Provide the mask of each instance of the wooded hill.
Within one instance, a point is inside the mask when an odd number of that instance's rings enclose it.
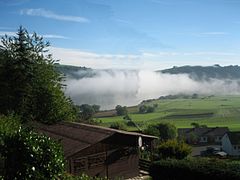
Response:
[[[188,74],[190,77],[191,78],[198,81],[201,80],[217,79],[232,79],[230,80],[239,79],[240,77],[240,66],[235,65],[225,66],[215,65],[213,66],[184,66],[178,67],[174,66],[173,68],[157,71],[158,72],[172,74]]]
[[[65,75],[66,77],[76,79],[80,79],[86,77],[92,77],[96,75],[96,73],[93,69],[85,67],[76,66],[66,65],[62,65],[58,63],[55,63],[55,66],[57,70]]]
[[[217,65],[211,66],[192,66],[186,65],[188,66],[184,66],[178,67],[174,66],[173,68],[163,70],[155,71],[158,72],[172,74],[187,74],[193,79],[197,81],[207,80],[212,79],[228,79],[232,80],[240,78],[240,66],[236,65],[224,66]],[[57,69],[68,77],[70,78],[79,79],[87,77],[93,77],[97,75],[100,71],[104,71],[110,73],[111,73],[111,70],[95,70],[90,68],[66,65],[62,65],[57,63],[55,65]]]

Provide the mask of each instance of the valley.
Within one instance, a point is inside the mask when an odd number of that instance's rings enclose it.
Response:
[[[141,105],[136,106],[128,107],[128,113],[133,122],[134,122],[143,130],[148,124],[154,124],[162,122],[168,122],[174,124],[178,128],[183,128],[192,127],[190,123],[197,123],[201,125],[206,125],[210,127],[220,127],[227,126],[232,131],[236,131],[240,130],[240,96],[229,95],[227,96],[200,96],[194,99],[190,98],[163,99],[158,99],[156,100],[146,101],[140,104],[150,105],[157,104],[157,107],[153,113],[148,113],[142,114],[138,112],[139,106]],[[121,122],[126,124],[126,120],[123,119],[123,116],[116,116],[115,110],[111,110],[107,111],[102,111],[96,114],[94,120],[104,126],[109,126],[115,122]],[[136,126],[127,126],[128,130],[132,131],[137,130]]]

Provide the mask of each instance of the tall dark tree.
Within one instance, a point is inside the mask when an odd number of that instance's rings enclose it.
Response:
[[[127,108],[126,106],[117,105],[115,108],[117,116],[118,115],[119,116],[126,115],[128,113]]]
[[[152,124],[147,127],[144,131],[144,133],[157,136],[161,139],[159,140],[165,141],[170,139],[174,139],[176,138],[176,134],[177,132],[176,128],[173,124],[167,123],[160,123],[158,124]]]
[[[79,115],[80,121],[86,122],[90,123],[91,119],[92,120],[94,113],[95,115],[95,111],[93,107],[93,106],[87,104],[83,104],[79,106]]]
[[[15,37],[10,37],[6,36],[1,39],[2,44],[0,48],[0,113],[5,114],[13,112],[21,116],[24,121],[33,119],[47,123],[52,123],[63,120],[71,120],[75,117],[71,101],[64,94],[62,90],[63,86],[62,84],[63,76],[55,70],[54,64],[55,62],[52,57],[48,52],[49,43],[44,41],[42,37],[39,36],[35,33],[29,34],[27,30],[21,27],[20,27]]]

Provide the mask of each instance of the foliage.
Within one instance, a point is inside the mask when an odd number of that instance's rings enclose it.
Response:
[[[190,128],[193,126],[189,125],[193,122],[197,122],[201,125],[204,124],[210,127],[228,127],[232,131],[240,131],[239,114],[235,109],[240,109],[240,95],[219,95],[217,96],[201,96],[197,99],[193,100],[189,98],[187,99],[182,97],[179,99],[172,99],[154,100],[154,102],[150,102],[149,104],[157,103],[161,108],[157,108],[154,113],[147,113],[145,114],[139,113],[137,105],[133,108],[129,109],[129,114],[136,124],[137,123],[143,129],[147,126],[151,124],[155,124],[168,122],[174,124],[178,128]],[[101,120],[104,126],[106,126],[113,122],[122,121],[122,117],[113,115],[112,111],[101,112],[101,116],[96,120],[100,121]],[[127,129],[133,131],[138,130],[137,128],[129,127]],[[207,115],[209,113],[213,113],[213,115]],[[207,114],[205,115],[202,116],[201,114]]]
[[[240,67],[236,65],[234,66],[232,65],[223,67],[218,65],[213,65],[215,66],[187,66],[175,67],[168,69],[162,70],[161,73],[176,74],[188,74],[190,77],[191,78],[197,81],[207,80],[214,79],[232,79],[230,80],[239,79],[240,77]]]
[[[200,123],[192,122],[191,125],[192,126],[195,128],[207,128],[207,125],[203,124],[203,125],[198,124]]]
[[[191,152],[191,146],[188,145],[182,142],[178,142],[177,140],[169,140],[165,142],[162,142],[157,148],[158,158],[163,159],[169,158],[182,159],[186,158]]]
[[[145,105],[141,105],[139,108],[139,113],[146,113],[147,110],[147,106]]]
[[[85,174],[82,174],[78,176],[66,175],[64,176],[63,180],[109,180],[105,177],[106,178],[98,177],[92,177]]]
[[[83,104],[79,106],[75,106],[76,110],[77,110],[78,118],[80,118],[80,121],[88,122],[88,124],[91,120],[92,122],[93,115],[97,112],[99,111],[100,107],[99,105],[91,105],[87,104]]]
[[[126,124],[128,126],[136,127],[136,123],[135,125],[134,121],[130,120],[128,120]]]
[[[148,106],[147,109],[146,113],[151,113],[155,111],[155,108],[152,106]]]
[[[92,105],[93,110],[94,108],[95,113],[99,112],[100,110],[100,105],[93,104],[95,105]]]
[[[121,122],[115,122],[111,124],[110,127],[111,128],[121,130],[127,130],[127,128],[125,124]]]
[[[199,138],[199,137],[196,133],[192,132],[189,134],[189,141],[186,143],[194,143],[194,144],[198,142]],[[186,140],[186,139],[185,138],[185,140]]]
[[[54,66],[54,61],[51,55],[46,53],[50,43],[42,41],[44,40],[35,33],[29,34],[25,28],[20,27],[15,37],[10,37],[6,36],[1,39],[2,44],[0,48],[0,113],[7,115],[9,113],[13,112],[19,115],[23,121],[32,120],[32,119],[47,123],[54,123],[61,120],[71,120],[75,119],[72,103],[70,99],[66,98],[62,90],[63,86],[62,84],[63,76],[57,72]]]
[[[154,136],[158,136],[160,139],[161,140],[165,141],[169,139],[175,139],[176,137],[176,131],[177,131],[175,126],[169,123],[160,123],[158,124],[152,125],[154,124],[152,124],[147,127],[144,131],[145,134],[154,135]]]
[[[139,113],[143,113],[141,114],[147,113],[151,113],[155,111],[155,107],[156,109],[158,105],[156,104],[155,104],[152,106],[148,106],[143,104],[143,106],[142,104],[139,108]]]
[[[96,76],[96,72],[93,69],[84,67],[75,66],[67,65],[63,65],[58,63],[54,63],[54,67],[55,66],[57,71],[67,76],[67,77],[75,79],[88,78]]]
[[[170,180],[174,179],[175,180],[182,180],[180,179],[189,180],[193,180],[191,179],[198,180],[207,179],[228,180],[226,179],[236,180],[240,179],[240,163],[238,162],[231,162],[224,160],[211,159],[203,158],[192,158],[190,159],[179,160],[173,159],[163,160],[155,162],[150,166],[150,176],[151,176],[153,180],[157,180],[161,179]]]
[[[127,113],[127,107],[125,106],[117,105],[115,108],[116,112],[118,116],[126,115]]]
[[[64,165],[65,163],[62,149],[60,145],[56,142],[52,140],[48,137],[41,135],[22,127],[14,116],[5,117],[7,116],[1,116],[0,119],[1,120],[0,127],[0,157],[3,157],[5,167],[2,174],[3,174],[4,179],[56,179],[62,176],[65,170]]]
[[[129,116],[128,112],[123,118],[125,120],[131,121],[133,119]]]
[[[199,128],[200,127],[199,123],[193,122],[192,121],[191,126],[193,126],[195,128]]]

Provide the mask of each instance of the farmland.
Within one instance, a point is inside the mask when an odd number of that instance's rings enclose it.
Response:
[[[147,125],[152,124],[163,122],[168,122],[174,124],[178,128],[191,127],[191,123],[195,122],[201,125],[206,125],[210,127],[217,127],[227,126],[230,130],[235,131],[240,130],[240,96],[230,95],[228,96],[200,96],[196,98],[192,98],[188,97],[184,98],[166,99],[156,99],[158,100],[145,101],[144,104],[148,106],[155,104],[157,104],[157,107],[153,113],[148,113],[142,114],[138,112],[139,106],[128,107],[128,111],[131,118],[140,128],[144,129]],[[104,126],[110,126],[114,122],[121,122],[126,123],[122,116],[116,116],[114,109],[109,111],[102,111],[95,115],[95,121],[99,123]],[[136,128],[131,126],[130,128],[128,125],[128,130],[136,130]]]

